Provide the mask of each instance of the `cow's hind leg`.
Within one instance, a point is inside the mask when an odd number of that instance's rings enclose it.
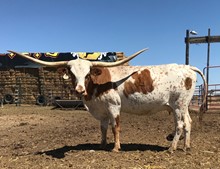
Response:
[[[184,122],[184,137],[185,135],[184,142],[184,151],[189,151],[190,149],[190,141],[191,127],[192,120],[191,119],[188,110],[186,114],[185,113]]]
[[[173,141],[176,131],[178,125],[177,122],[175,114],[174,116],[174,122],[175,126],[174,127],[174,131],[171,133],[167,135],[166,139],[169,141]],[[179,139],[180,140],[182,140],[184,137],[182,134]]]

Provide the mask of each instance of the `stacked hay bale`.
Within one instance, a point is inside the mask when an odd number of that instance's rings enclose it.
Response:
[[[4,101],[5,99],[5,102],[9,103],[13,102],[13,98],[9,98],[13,95],[15,88],[14,83],[15,85],[15,77],[14,70],[12,69],[6,70],[8,69],[2,69],[4,70],[0,71],[0,98],[2,102],[2,100]]]
[[[54,98],[67,99],[76,99],[76,98],[73,94],[71,86],[72,86],[71,81],[71,79],[65,80],[62,77],[59,73],[58,73],[56,68],[42,68],[40,69],[39,70],[39,85],[40,87],[39,91],[40,94],[45,96],[49,102],[52,102]]]
[[[19,97],[21,103],[33,103],[35,99],[34,95],[37,95],[38,89],[37,76],[36,78],[37,73],[37,69],[29,68],[20,68],[18,69],[1,69],[0,72],[0,96],[4,101],[6,103],[12,103],[14,102],[16,97]],[[11,101],[9,97],[9,96],[11,96]]]

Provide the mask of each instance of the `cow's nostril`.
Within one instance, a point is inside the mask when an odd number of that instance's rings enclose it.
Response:
[[[77,89],[75,89],[77,93],[81,95],[85,93],[85,92],[84,88],[80,85],[75,88]]]
[[[78,93],[81,94],[85,93],[85,90],[84,90],[80,92]]]

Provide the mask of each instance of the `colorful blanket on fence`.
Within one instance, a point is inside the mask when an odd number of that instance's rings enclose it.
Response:
[[[116,52],[72,52],[60,53],[56,52],[52,53],[50,52],[46,52],[48,53],[22,53],[28,55],[35,58],[46,61],[52,61],[50,62],[57,61],[61,61],[79,59],[84,59],[92,61],[114,62],[118,59],[117,58]],[[39,67],[39,65],[16,55],[12,53],[7,53],[5,54],[0,54],[0,68],[9,68],[28,67]]]

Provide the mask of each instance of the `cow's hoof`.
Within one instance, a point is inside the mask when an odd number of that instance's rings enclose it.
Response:
[[[166,151],[170,154],[173,154],[175,150],[175,149],[171,147]]]
[[[191,148],[187,147],[189,148],[184,148],[183,151],[186,152],[187,155],[191,155]]]
[[[113,150],[112,148],[112,152],[119,152],[119,149],[114,148]]]
[[[183,148],[184,152],[192,151],[191,150],[191,148],[189,147],[186,148],[186,147]]]
[[[165,138],[169,141],[173,141],[174,135],[172,134],[170,134]],[[182,134],[179,139],[180,140],[182,140],[184,137]]]
[[[169,141],[173,141],[174,135],[172,134],[170,134],[165,138]]]
[[[108,142],[105,141],[101,142],[101,143],[99,147],[101,150],[105,150],[106,148],[107,143]]]
[[[175,152],[173,150],[169,150],[168,148],[167,153],[169,154],[173,154]]]

